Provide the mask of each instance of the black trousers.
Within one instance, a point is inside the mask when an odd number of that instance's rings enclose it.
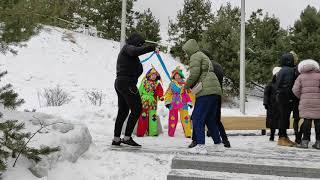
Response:
[[[136,86],[137,82],[133,80],[121,79],[116,79],[115,84],[115,88],[118,98],[118,112],[115,124],[114,135],[116,137],[120,137],[123,125],[128,116],[129,112],[129,110],[131,111],[128,119],[125,132],[125,136],[131,136],[138,119],[139,118],[142,111],[142,107],[141,98],[138,90]]]
[[[296,118],[298,119],[294,119],[293,126],[296,138],[296,139],[301,140],[302,138],[304,126],[304,121],[301,125],[299,129],[299,126],[300,118]]]
[[[276,130],[276,129],[271,128],[270,131],[271,129],[270,136],[271,137],[273,137],[274,138]]]
[[[223,124],[221,120],[221,108],[222,100],[221,96],[217,96],[219,97],[218,100],[217,119],[216,117],[217,121],[217,125],[220,133],[220,135],[223,141],[228,141],[228,138]]]
[[[312,121],[314,121],[316,136],[316,140],[319,141],[320,139],[320,119],[315,120],[309,119],[305,119],[303,125],[303,140],[309,140],[310,142],[311,136],[311,131],[312,125]]]
[[[279,122],[279,137],[287,137],[287,129],[289,129],[290,125],[290,116],[293,109],[293,103],[288,100],[287,100],[284,98],[282,98],[279,102],[278,100],[279,108],[280,117]]]

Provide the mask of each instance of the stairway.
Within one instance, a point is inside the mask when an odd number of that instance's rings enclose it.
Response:
[[[172,171],[167,175],[167,180],[213,180],[220,179],[218,180],[227,179],[254,179],[258,180],[264,179],[268,180],[281,179],[320,179],[320,163],[317,158],[313,159],[299,160],[301,159],[294,160],[278,159],[269,159],[253,157],[232,157],[210,156],[176,156],[172,162]]]

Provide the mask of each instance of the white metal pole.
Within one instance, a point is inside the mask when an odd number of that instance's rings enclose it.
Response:
[[[245,79],[245,0],[241,0],[241,28],[240,47],[240,110],[242,114],[245,114],[245,94],[246,90],[245,85],[246,84]]]
[[[125,44],[126,32],[126,12],[127,0],[122,0],[122,13],[121,28],[121,36],[120,45],[121,49]]]

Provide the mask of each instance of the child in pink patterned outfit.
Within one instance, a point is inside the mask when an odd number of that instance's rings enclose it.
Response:
[[[166,106],[170,111],[169,110],[168,130],[169,128],[168,134],[171,138],[172,137],[174,136],[179,117],[179,113],[180,114],[180,118],[184,131],[185,137],[190,138],[191,136],[191,122],[190,117],[188,111],[189,108],[192,108],[192,97],[190,92],[183,88],[184,84],[185,84],[184,79],[183,81],[184,77],[182,70],[178,67],[172,72],[172,79],[173,79],[169,86],[169,87],[165,94],[165,100]]]

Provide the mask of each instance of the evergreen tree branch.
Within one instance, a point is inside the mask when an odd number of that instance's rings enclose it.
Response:
[[[13,166],[14,168],[19,158],[23,152],[26,148],[28,144],[34,137],[37,134],[43,129],[53,125],[60,124],[71,124],[69,123],[61,122],[57,122],[45,125],[45,123],[40,119],[35,116],[32,117],[38,120],[39,120],[40,128],[29,137],[27,141],[21,148],[14,162]],[[32,155],[35,154],[49,154],[49,153],[58,151],[61,149],[58,147],[54,148],[44,147],[46,148],[42,148],[39,150],[33,149],[29,149],[34,153],[28,154],[27,154],[31,159],[40,160],[39,157],[35,156]]]

